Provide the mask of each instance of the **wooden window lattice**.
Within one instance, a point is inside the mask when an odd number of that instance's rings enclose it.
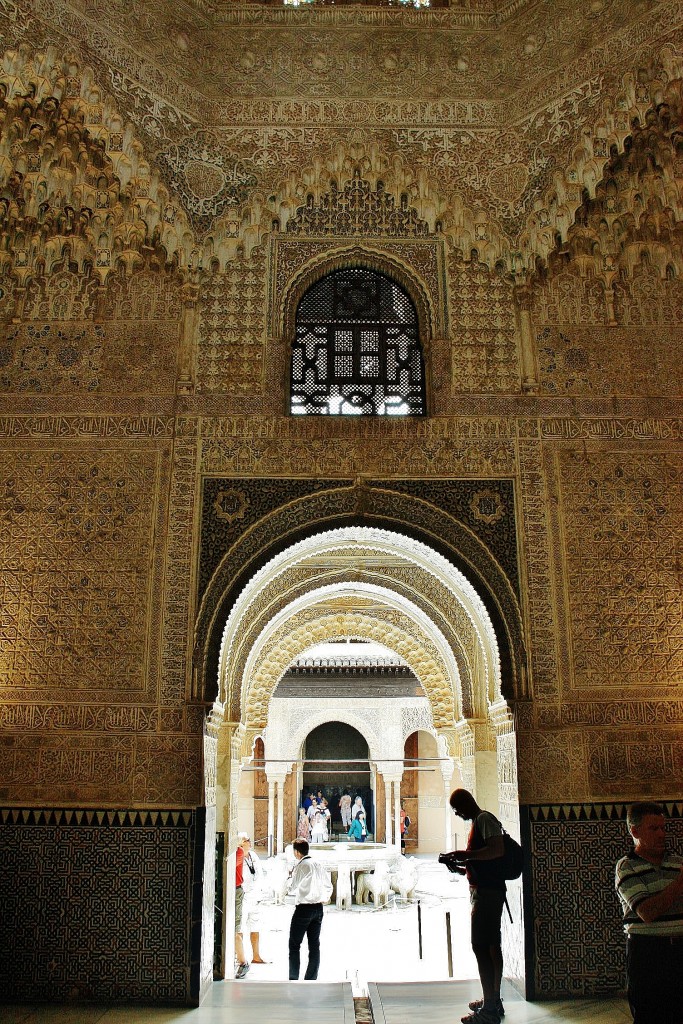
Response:
[[[301,299],[296,316],[296,331],[291,363],[291,412],[295,414],[334,415],[423,415],[425,410],[424,364],[419,339],[417,315],[412,301],[402,288],[388,277],[366,268],[351,268],[333,272],[315,283]]]

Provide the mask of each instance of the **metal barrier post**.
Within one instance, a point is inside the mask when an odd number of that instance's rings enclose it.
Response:
[[[417,902],[418,936],[419,958],[421,960],[423,956],[422,943],[422,932],[421,909],[421,904],[419,899]]]
[[[447,944],[448,966],[448,972],[449,978],[453,978],[453,964],[452,947],[451,928],[450,911],[446,911],[446,928]]]

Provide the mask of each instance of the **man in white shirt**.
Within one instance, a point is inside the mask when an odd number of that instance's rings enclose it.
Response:
[[[308,941],[308,962],[304,980],[317,980],[320,958],[320,935],[323,918],[323,904],[329,900],[332,890],[332,885],[323,866],[309,857],[309,844],[304,838],[297,838],[293,844],[293,851],[297,862],[291,874],[289,889],[295,892],[296,904],[290,925],[289,942],[289,980],[298,980],[300,969],[300,948],[305,934]]]

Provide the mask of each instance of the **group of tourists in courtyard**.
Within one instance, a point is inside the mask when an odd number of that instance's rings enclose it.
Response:
[[[683,858],[667,849],[665,810],[660,804],[649,802],[631,805],[626,820],[634,846],[616,865],[615,886],[623,911],[624,930],[627,938],[627,993],[634,1024],[680,1024],[683,1020],[681,979],[683,975]],[[468,790],[456,789],[451,794],[449,803],[456,816],[471,823],[465,848],[438,856],[448,869],[468,876],[471,910],[471,942],[482,988],[482,996],[470,1002],[467,1012],[461,1017],[462,1024],[501,1024],[505,1012],[501,996],[503,961],[501,930],[503,908],[506,904],[506,878],[510,878],[510,845],[522,854],[493,814],[481,808]],[[317,980],[320,961],[320,939],[324,908],[334,889],[324,865],[312,858],[308,838],[299,835],[292,844],[295,864],[289,875],[288,889],[296,901],[289,932],[289,980],[300,979],[300,949],[305,935],[308,943],[308,961],[303,980]],[[240,832],[236,866],[235,929],[236,979],[245,978],[250,966],[244,955],[243,935],[249,934],[253,963],[265,963],[260,954],[258,899],[249,895],[257,892],[261,868],[247,835]],[[340,800],[344,823],[351,831],[364,815],[361,798]],[[300,822],[308,823],[309,809],[316,806],[315,815],[328,803],[310,794],[310,805],[300,809]]]
[[[330,841],[332,837],[332,813],[328,801],[320,788],[317,793],[311,792],[306,796],[299,811],[295,838],[304,839],[313,845]],[[365,842],[367,835],[366,813],[362,798],[359,794],[353,800],[349,792],[345,790],[340,797],[337,805],[341,822],[342,835],[345,831],[348,837],[358,842]]]

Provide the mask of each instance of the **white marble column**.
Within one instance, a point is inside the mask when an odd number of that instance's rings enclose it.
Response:
[[[401,848],[400,812],[401,808],[400,783],[399,779],[394,782],[394,827],[395,831],[394,840],[394,844],[399,852]]]
[[[441,768],[444,790],[444,851],[450,851],[454,848],[453,841],[453,812],[450,806],[449,800],[452,789],[452,779],[454,767],[453,761],[449,758],[446,762],[442,762]]]
[[[283,852],[284,848],[284,779],[281,778],[277,780],[277,836],[276,849],[278,854]]]
[[[217,761],[217,780],[221,778],[224,791],[222,824],[225,834],[225,855],[223,865],[224,902],[223,907],[223,934],[221,968],[221,974],[231,976],[234,953],[235,896],[238,792],[244,728],[240,723],[228,722],[223,721],[218,736]]]
[[[450,789],[450,785],[445,787],[445,803],[444,826],[444,851],[451,851],[453,848],[453,812],[449,803]]]
[[[388,846],[392,844],[392,824],[391,820],[392,816],[391,809],[391,790],[392,782],[385,777],[384,781],[385,787],[385,842]]]
[[[268,855],[273,857],[275,850],[274,821],[275,782],[268,778]]]

